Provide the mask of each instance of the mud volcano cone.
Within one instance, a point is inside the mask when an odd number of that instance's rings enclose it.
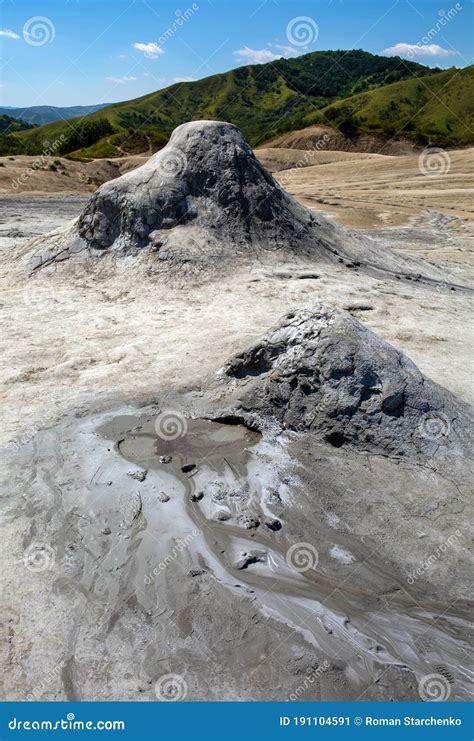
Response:
[[[272,177],[260,164],[238,129],[229,123],[210,121],[196,121],[179,126],[173,133],[167,146],[148,160],[143,166],[115,180],[105,183],[94,195],[79,220],[78,232],[92,249],[126,251],[149,247],[158,250],[164,246],[170,236],[199,239],[201,248],[216,241],[239,245],[259,243],[272,247],[283,245],[287,246],[305,239],[315,220],[311,213],[283,191]]]
[[[27,251],[27,266],[34,270],[71,259],[82,262],[92,257],[91,269],[97,257],[108,255],[127,257],[145,253],[161,262],[162,267],[178,268],[178,272],[211,274],[219,269],[235,269],[237,259],[252,262],[275,256],[279,259],[325,262],[390,278],[399,278],[402,274],[410,279],[440,282],[449,287],[445,272],[425,261],[380,248],[372,238],[334,223],[299,203],[281,187],[259,162],[237,127],[228,123],[212,121],[196,121],[179,126],[173,133],[167,146],[153,156],[142,166],[101,186],[91,198],[78,220],[64,231],[41,237]],[[139,264],[126,262],[126,269]]]
[[[224,369],[224,378],[233,379],[231,387],[245,413],[277,420],[284,428],[302,432],[315,431],[334,447],[348,446],[360,450],[398,458],[422,455],[433,456],[438,453],[457,456],[464,455],[470,446],[471,408],[445,389],[426,378],[409,358],[372,332],[347,313],[322,304],[285,315],[278,325],[267,333],[252,347],[229,360]]]

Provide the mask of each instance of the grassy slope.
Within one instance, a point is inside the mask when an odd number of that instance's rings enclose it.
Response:
[[[25,130],[30,130],[34,127],[27,122],[23,120],[17,119],[8,115],[0,114],[0,135],[7,133],[14,133]]]
[[[442,145],[468,144],[474,142],[474,66],[462,70],[456,69],[447,70],[418,79],[414,78],[382,87],[335,103],[318,112],[308,115],[300,125],[308,125],[316,123],[332,123],[350,130],[404,136],[417,139],[421,142]]]
[[[141,98],[111,105],[88,116],[87,121],[107,118],[117,131],[147,129],[152,136],[167,137],[176,126],[187,121],[200,118],[227,120],[238,125],[253,145],[294,128],[300,128],[302,119],[315,110],[337,100],[385,83],[418,75],[432,74],[429,69],[416,63],[372,55],[362,51],[336,52],[314,52],[292,59],[282,59],[263,65],[251,65],[189,83],[180,83]],[[41,152],[45,141],[52,142],[74,125],[77,118],[64,122],[53,123],[19,135],[20,145],[33,155]],[[84,150],[79,154],[112,156],[116,151],[108,136],[105,141]],[[136,134],[130,134],[127,139],[132,143]],[[121,145],[127,146],[126,136]]]

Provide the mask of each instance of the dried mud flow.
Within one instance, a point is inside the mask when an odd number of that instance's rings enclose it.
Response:
[[[2,629],[7,640],[3,661],[8,681],[6,699],[156,701],[159,679],[171,675],[186,700],[423,700],[419,684],[435,674],[452,700],[469,700],[471,689],[469,616],[472,416],[466,328],[470,297],[467,268],[428,261],[390,250],[380,234],[349,230],[308,209],[286,193],[255,158],[235,126],[196,121],[178,128],[168,146],[142,167],[102,186],[87,203],[66,200],[56,217],[46,201],[43,212],[58,230],[29,242],[7,233],[1,279],[10,341],[23,349],[14,365],[6,353],[3,390],[6,412],[2,435],[4,460]],[[4,223],[13,223],[18,203],[4,204]],[[69,213],[77,219],[64,227],[62,217]]]

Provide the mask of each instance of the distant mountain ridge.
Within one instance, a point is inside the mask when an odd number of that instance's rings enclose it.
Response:
[[[467,71],[434,69],[396,57],[377,56],[361,50],[345,51],[319,51],[289,59],[282,58],[265,64],[245,66],[193,82],[183,82],[133,100],[112,104],[81,118],[58,121],[27,131],[0,138],[0,154],[41,154],[45,142],[59,142],[59,153],[82,157],[111,157],[144,152],[151,153],[164,145],[176,125],[198,119],[230,121],[239,127],[253,147],[284,133],[320,122],[336,126],[347,135],[359,131],[379,132],[391,136],[398,133],[421,143],[467,143],[474,140],[463,121],[468,121],[472,104],[469,98],[470,75],[465,73],[462,84],[455,84],[458,73]],[[456,107],[457,126],[433,110],[431,115],[440,119],[432,120],[421,115],[422,109],[433,106],[430,97],[442,95],[444,84],[449,84]],[[368,116],[354,111],[356,107],[370,106]],[[410,128],[408,124],[415,113],[420,123]],[[345,107],[343,101],[354,101]]]
[[[5,107],[0,106],[0,115],[4,115],[30,123],[39,126],[53,122],[88,115],[97,111],[109,104],[96,104],[98,105],[65,107],[47,106],[34,106],[22,108],[18,107]]]

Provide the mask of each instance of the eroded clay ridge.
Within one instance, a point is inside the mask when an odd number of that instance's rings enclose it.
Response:
[[[225,377],[235,379],[233,393],[239,400],[244,411],[263,417],[275,417],[283,427],[298,431],[319,430],[328,442],[337,447],[348,444],[362,450],[398,457],[440,453],[448,455],[461,455],[467,450],[471,419],[469,407],[450,393],[425,377],[410,359],[373,333],[347,313],[322,304],[296,312],[290,312],[252,347],[231,359],[224,368]]]

